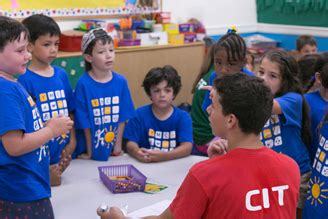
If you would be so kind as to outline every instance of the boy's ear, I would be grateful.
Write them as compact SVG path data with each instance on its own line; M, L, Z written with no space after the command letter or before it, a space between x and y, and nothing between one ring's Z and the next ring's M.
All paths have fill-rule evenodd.
M234 128L238 123L238 121L237 117L233 114L229 114L226 119L227 124L227 128L230 129Z
M320 84L321 84L321 76L319 72L316 72L315 75L315 81Z
M32 44L34 43L29 42L27 48L27 49L30 53L33 52L34 45Z
M84 59L90 63L92 63L92 56L88 54L84 54L83 57L84 55Z

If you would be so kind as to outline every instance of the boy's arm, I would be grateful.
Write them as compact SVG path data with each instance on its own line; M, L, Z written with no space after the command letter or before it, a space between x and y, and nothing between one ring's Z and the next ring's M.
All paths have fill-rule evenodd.
M34 132L30 133L25 133L20 130L16 130L10 131L2 135L1 139L3 143L5 149L9 155L14 156L19 156L30 152L42 146L48 141L53 138L66 133L71 129L73 125L73 121L68 117L56 117L51 119L46 123L46 127Z
M119 123L118 127L117 136L113 151L112 155L117 156L121 155L122 153L122 138L124 130L125 124L125 122L120 122L122 123Z
M84 134L86 145L87 153L84 153L78 156L78 158L83 159L91 159L92 155L92 140L91 129L89 128L85 128L84 130Z
M128 154L135 158L141 162L148 162L150 161L149 157L150 159L149 153L144 149L140 148L138 144L132 141L128 141L127 144L127 150Z
M191 154L192 147L192 143L190 142L182 142L179 146L175 148L175 149L168 152L161 151L149 150L148 151L150 158L150 162L157 162L171 160L187 156Z

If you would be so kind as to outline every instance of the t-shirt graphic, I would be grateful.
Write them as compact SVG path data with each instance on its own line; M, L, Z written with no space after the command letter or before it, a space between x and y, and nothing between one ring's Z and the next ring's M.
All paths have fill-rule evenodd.
M328 126L326 123L320 131L318 148L317 149L314 159L311 179L308 184L309 189L307 195L307 199L304 210L303 218L326 218L328 214L328 159L327 155L328 151Z
M281 128L280 121L278 115L272 115L271 117L266 123L260 134L260 136L261 140L266 147L270 148L278 146L280 146L284 143L283 142L281 134Z
M99 147L105 147L109 149L113 146L116 141L117 131L117 126L109 125L112 123L118 123L119 119L119 114L120 110L119 103L120 105L120 100L119 96L112 96L114 97L109 97L92 99L91 102L95 127L94 141L95 149Z
M176 147L177 143L176 142L176 131L157 131L153 129L150 128L148 131L148 138L151 149L156 150L167 151L165 152L172 150Z

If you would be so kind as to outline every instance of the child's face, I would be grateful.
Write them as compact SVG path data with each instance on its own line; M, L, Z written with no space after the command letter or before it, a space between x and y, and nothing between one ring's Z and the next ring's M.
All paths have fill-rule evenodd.
M215 70L217 74L226 74L240 72L242 68L243 66L244 68L244 61L242 60L238 61L228 60L228 55L226 51L227 50L223 48L219 50L214 54L214 64Z
M27 48L28 44L28 40L23 38L25 38L25 33L22 32L19 39L11 42L8 42L5 46L2 52L0 52L0 71L2 71L10 75L18 74L22 74L25 73L27 65L32 55L28 52Z
M85 56L86 60L90 62L92 66L93 69L96 69L102 72L112 71L115 58L115 53L113 43L108 43L104 44L99 40L98 40L95 45L92 51L92 55L87 55Z
M38 38L34 43L30 43L29 45L29 49L32 54L32 62L35 61L45 64L50 64L56 57L58 52L59 42L59 36L50 36L50 34L46 34L39 37Z
M211 101L212 99L212 103L207 109L207 113L208 111L210 124L212 131L213 135L223 137L221 138L225 138L225 126L224 119L225 117L223 113L221 104L219 102L219 96L216 90L214 89L212 89L210 95Z
M150 97L153 103L153 107L154 106L160 109L164 109L171 106L172 102L174 98L174 91L172 87L167 87L167 81L164 80L158 84L150 87Z
M306 44L305 46L301 48L300 52L301 56L303 56L309 54L313 54L317 53L317 47L314 45Z
M280 87L281 89L282 77L279 66L277 63L273 62L266 58L264 58L261 63L258 70L257 75L259 77L263 79L266 85L270 88L273 95L277 95L275 94L279 91Z

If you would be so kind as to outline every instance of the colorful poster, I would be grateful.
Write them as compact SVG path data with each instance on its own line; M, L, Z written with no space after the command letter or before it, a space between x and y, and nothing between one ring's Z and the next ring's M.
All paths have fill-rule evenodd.
M21 18L29 16L29 15L41 13L50 16L82 16L103 15L120 14L143 13L150 13L159 10L159 0L153 0L151 4L146 4L142 1L134 0L92 0L94 1L86 0L73 1L61 0L55 0L57 1L49 0L0 0L0 15L3 15L16 18Z

